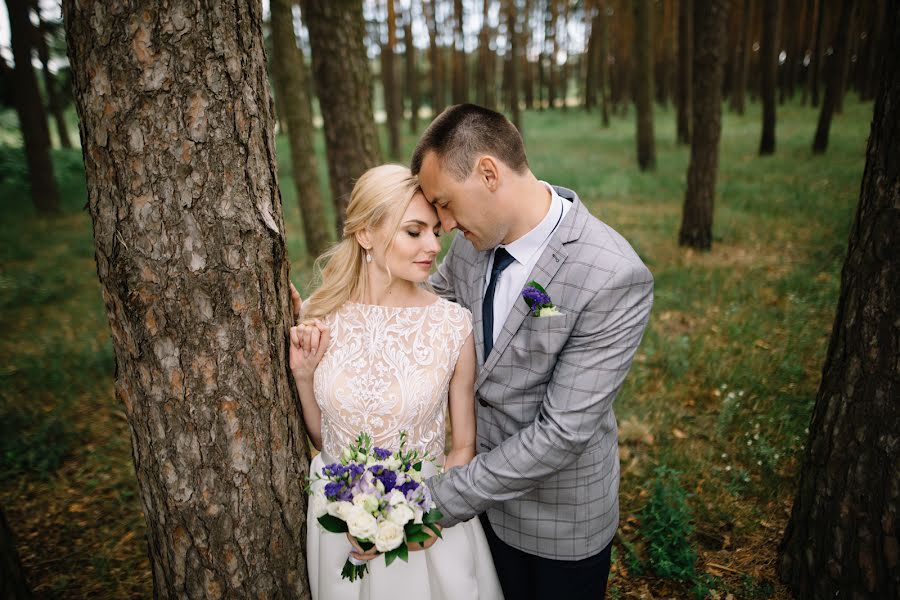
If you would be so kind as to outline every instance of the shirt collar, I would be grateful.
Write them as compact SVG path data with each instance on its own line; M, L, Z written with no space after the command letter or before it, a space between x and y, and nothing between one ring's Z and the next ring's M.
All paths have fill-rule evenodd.
M531 230L521 237L507 245L500 245L520 264L527 265L533 256L553 232L558 224L563 211L563 200L552 186L546 182L540 181L551 193L551 205L545 217Z

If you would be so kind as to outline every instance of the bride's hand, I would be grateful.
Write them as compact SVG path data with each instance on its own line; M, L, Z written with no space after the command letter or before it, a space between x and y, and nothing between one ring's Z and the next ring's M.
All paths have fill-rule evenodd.
M377 557L379 553L374 545L368 550L364 551L355 538L348 533L345 534L352 545L353 550L350 554L352 557L358 560L368 561Z
M288 282L290 283L290 289L292 310L294 321L295 323L299 322L301 314L302 303L302 299L299 293L292 282Z
M311 378L319 362L327 349L330 338L330 332L328 326L318 320L310 323L302 323L290 329L290 357L289 361L292 374L297 379L306 379Z
M429 539L426 541L421 543L411 542L407 544L410 551L415 551L426 550L432 546L439 539L435 533L428 527L424 527L423 531L429 535ZM442 529L441 525L435 525L438 529Z

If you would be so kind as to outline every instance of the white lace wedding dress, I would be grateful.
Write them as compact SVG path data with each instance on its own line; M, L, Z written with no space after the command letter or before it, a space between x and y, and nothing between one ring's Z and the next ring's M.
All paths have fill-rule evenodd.
M341 450L363 430L373 436L375 446L396 450L401 430L407 432L407 448L419 448L442 463L444 458L445 416L449 382L464 342L472 330L471 313L457 304L440 299L429 306L398 308L348 302L326 320L331 330L331 342L314 375L315 398L322 411L323 452L312 461L310 472L321 472L322 467L340 455ZM427 550L409 553L409 562L397 560L386 568L383 556L369 562L369 571L362 579L352 583L341 578L341 570L351 548L344 534L334 534L322 530L311 511L308 515L307 558L312 595L315 600L394 600L399 597L421 600L490 599L503 598L485 536L477 518L443 530L443 537ZM425 475L432 475L440 468L425 463Z

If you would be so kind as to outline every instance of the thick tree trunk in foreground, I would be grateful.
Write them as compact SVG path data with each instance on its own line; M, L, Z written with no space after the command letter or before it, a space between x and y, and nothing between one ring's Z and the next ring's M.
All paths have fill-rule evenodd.
M900 557L898 509L900 502L900 371L897 360L900 353L900 193L900 106L900 37L893 35L881 45L882 62L880 91L876 101L858 207L842 274L840 296L827 355L811 421L801 475L792 515L779 549L779 574L799 599L862 598L900 598ZM900 27L900 4L892 4L885 31L897 32Z
M324 126L330 183L335 209L338 237L342 235L345 212L355 180L366 171L382 162L372 107L372 83L365 45L365 27L360 0L302 0L303 13L309 34L313 72Z
M164 9L145 8L139 3L117 7L66 0L63 4L83 145L96 263L116 355L116 394L125 411L132 434L135 468L146 520L156 598L309 598L305 557L308 445L287 363L287 333L292 320L284 229L277 181L272 104L268 88L259 2L211 0Z
M0 597L4 600L30 600L32 595L27 583L12 533L1 506L0 508Z
M773 154L775 150L776 102L776 79L778 60L776 48L779 0L763 0L762 37L760 55L761 85L761 93L763 108L762 130L759 151L759 155L766 155Z
M691 153L679 240L680 245L705 250L711 249L714 200L717 175L721 129L721 93L724 64L724 46L729 0L693 0L695 37L693 71L693 108Z
M23 139L33 203L38 213L45 215L57 214L59 210L59 196L50 155L50 140L46 117L31 60L32 25L29 15L29 0L6 0L11 32L11 42L15 66L13 71L14 93L18 118Z
M635 21L636 85L635 95L636 119L637 161L641 171L654 170L656 161L653 125L653 87L654 81L653 70L653 44L650 38L653 28L652 11L653 7L651 0L637 0L634 4Z
M290 146L291 169L297 195L307 253L312 258L319 256L328 246L331 238L326 221L320 192L316 158L313 140L313 127L311 105L308 93L308 75L301 49L297 46L293 23L292 0L271 0L271 25L273 41L273 60L278 66L274 73L279 80L283 96L284 121Z
M854 0L843 0L842 7L833 46L834 52L826 64L826 90L820 113L812 149L814 154L820 154L826 152L832 117L842 91L843 80L841 70L848 52L849 40L849 27L854 7Z
M677 120L676 122L677 144L689 144L691 140L690 124L692 112L693 46L693 0L679 0L678 31L679 38L678 49L678 69L676 87Z

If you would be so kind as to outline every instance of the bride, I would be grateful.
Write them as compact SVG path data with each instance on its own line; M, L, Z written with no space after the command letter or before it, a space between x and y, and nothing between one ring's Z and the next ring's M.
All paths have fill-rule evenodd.
M475 360L471 312L439 297L422 287L440 249L438 215L419 190L417 180L403 165L384 165L369 170L356 182L347 211L342 240L320 258L321 285L302 306L303 324L291 329L290 364L301 401L306 430L319 453L312 461L310 473L320 472L324 465L335 461L343 448L365 430L377 446L397 450L401 431L407 431L407 448L419 448L437 462L425 476L433 475L439 469L464 464L474 457L475 435L474 380ZM477 518L444 530L442 538L386 568L382 556L369 561L369 574L354 582L341 579L341 568L353 548L345 535L329 533L317 525L311 506L308 516L307 557L312 597L319 600L352 599L390 600L399 596L423 599L498 598L502 595L485 536ZM452 433L452 448L445 458L445 408L448 404Z

